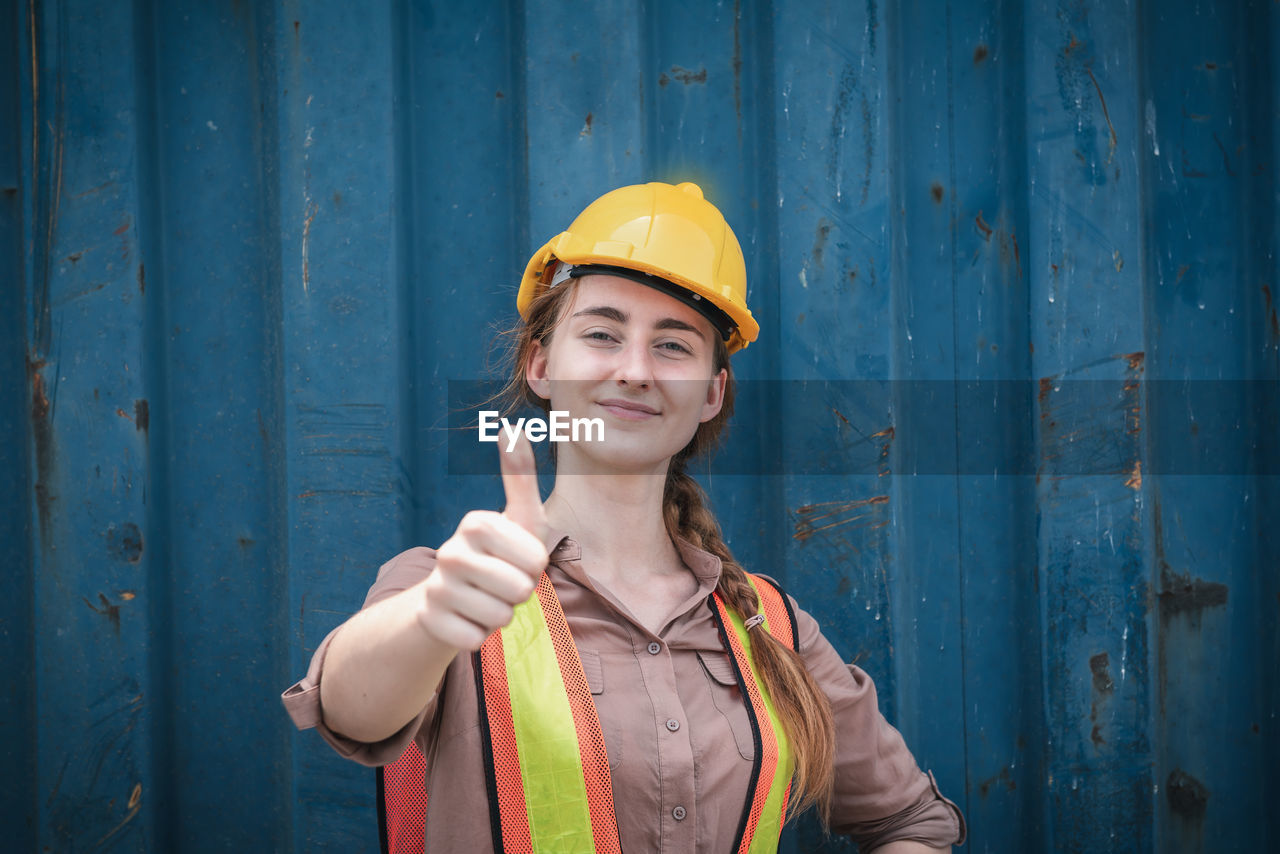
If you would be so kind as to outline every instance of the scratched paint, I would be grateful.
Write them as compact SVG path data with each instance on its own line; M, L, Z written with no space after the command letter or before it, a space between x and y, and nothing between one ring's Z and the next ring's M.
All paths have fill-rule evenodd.
M737 557L780 581L816 617L841 655L875 677L880 707L968 817L971 850L1166 851L1280 847L1273 768L1280 762L1280 542L1266 534L1279 506L1276 451L1277 307L1274 89L1280 17L1270 3L1211 0L1170 13L1164 5L1063 0L995 4L641 3L296 4L147 3L121 6L10 3L0 94L0 188L1 265L17 287L0 290L0 462L0 549L11 568L0 596L0 647L19 689L0 703L6 773L0 815L20 850L362 850L376 846L370 775L289 726L276 700L326 633L358 605L379 564L404 546L441 543L465 508L500 505L496 480L451 469L449 385L480 381L494 328L513 320L511 289L528 256L595 196L623 182L698 180L742 238L762 338L734 360L745 390L725 448L703 478ZM783 851L836 850L809 819L783 837ZM1186 379L1205 384L1193 395L1160 391Z

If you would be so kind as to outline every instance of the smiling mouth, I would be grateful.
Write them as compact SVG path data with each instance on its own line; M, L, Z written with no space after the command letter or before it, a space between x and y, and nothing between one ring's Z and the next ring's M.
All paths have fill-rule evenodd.
M616 399L597 401L599 405L618 417L630 420L644 420L661 414L651 407L635 402Z

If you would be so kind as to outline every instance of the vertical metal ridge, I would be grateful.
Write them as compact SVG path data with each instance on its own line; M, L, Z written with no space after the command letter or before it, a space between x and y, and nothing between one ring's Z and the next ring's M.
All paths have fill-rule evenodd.
M951 279L952 323L950 374L952 379L960 381L961 354L957 239L960 188L956 173L955 54L952 0L945 1L945 56L947 117L948 207L950 212L948 256ZM956 560L956 595L959 611L959 654L960 721L962 744L962 768L969 769L970 711L968 700L968 673L966 625L965 552L961 545L965 528L965 507L962 478L958 477L952 483L955 504L954 515L954 537ZM952 415L954 428L953 459L959 464L962 458L960 403L953 396ZM961 803L966 809L971 799L966 773L966 788Z
M750 239L752 268L748 267L748 287L754 303L760 304L762 292L769 295L767 311L753 310L757 321L761 321L762 337L755 343L754 360L750 374L753 379L782 380L782 334L763 335L767 324L781 332L782 302L778 204L781 193L778 155L774 12L774 0L748 0L746 13L735 2L735 88L742 105L739 121L739 145L743 146L743 124L747 125L744 161L756 167L745 170L751 233ZM775 573L784 584L790 581L786 556L792 540L783 529L776 529L762 544L755 572ZM764 505L762 518L787 519L787 503L781 480L771 479L759 488ZM758 435L758 459L767 459L770 450L785 447L782 422L776 418L762 418ZM768 382L767 399L761 402L765 412L780 412L781 383ZM745 56L755 61L743 61L743 16L748 20Z
M0 660L5 661L12 684L0 699L0 727L15 734L0 750L0 824L10 829L9 844L16 850L37 851L37 829L29 819L39 814L36 756L30 748L37 740L35 692L34 595L31 512L31 379L27 362L26 295L28 285L24 236L29 231L24 215L31 178L23 161L23 137L31 131L22 108L24 83L30 83L23 71L27 32L25 11L17 0L0 3L0 17L9 27L0 29L0 130L0 233L0 278L7 283L0 288L0 405L0 482L8 485L0 494L0 561L8 570L0 581Z
M147 620L152 641L148 650L149 694L148 715L154 742L151 755L153 791L145 792L145 813L158 850L176 850L173 817L178 814L177 803L184 795L173 763L175 739L173 711L176 706L171 675L174 671L172 563L169 535L171 523L168 439L170 432L168 323L166 313L168 295L162 219L164 207L163 147L158 140L163 122L156 90L159 43L154 0L134 0L134 84L137 107L138 211L137 232L139 283L145 282L145 264L151 264L150 290L143 289L143 342L148 444L146 496L147 576Z
M656 157L660 149L658 131L657 85L658 75L658 46L660 39L660 21L654 0L637 0L636 13L639 18L638 32L641 43L639 53L642 63L639 76L639 97L642 129L642 172L644 181L655 180L662 167Z
M415 55L409 43L412 26L412 14L407 0L392 0L393 41L392 45L393 103L400 105L393 118L394 148L396 247L396 343L399 354L398 407L402 414L396 426L401 459L397 460L399 492L397 499L402 505L401 545L407 546L418 541L420 535L416 500L422 454L415 439L421 427L417 390L420 380L418 337L418 314L415 310L418 276L413 237L417 225L416 160L413 155L415 134L413 70Z
M293 650L302 627L294 629L290 595L289 512L285 453L269 453L269 444L282 449L285 444L284 296L281 234L282 226L279 180L272 177L280 175L280 56L285 49L278 40L281 32L276 3L252 6L251 56L255 62L259 124L253 140L262 178L258 183L263 231L261 242L262 317L258 319L265 349L265 399L261 401L260 438L267 461L264 470L268 509L266 550L268 571L267 586L275 608L269 640L277 683L283 691L296 675ZM275 841L285 851L298 850L299 830L296 819L299 790L295 751L296 735L290 722L280 717L276 723L278 753L273 764L273 807L280 818Z
M1245 138L1250 141L1251 166L1243 171L1251 177L1252 193L1246 203L1245 216L1253 232L1245 244L1252 248L1246 280L1269 285L1269 294L1253 294L1254 306L1260 298L1263 311L1247 313L1258 318L1252 326L1251 367L1255 378L1280 382L1280 307L1280 215L1276 190L1280 182L1280 112L1273 108L1280 96L1280 12L1273 4L1254 2L1243 19L1242 41L1253 48L1246 65L1255 72L1245 76L1246 94ZM1280 622L1273 618L1280 599L1280 537L1258 535L1253 566L1265 569L1257 574L1256 600L1257 624L1262 629L1255 672L1261 686L1258 714L1264 768L1280 765L1280 679L1276 664L1280 659ZM1269 530L1280 516L1280 477L1252 477L1253 491L1258 497L1253 513L1253 531ZM1262 425L1280 421L1280 402L1274 394L1261 408L1262 417L1255 425L1254 449L1272 472L1280 452L1277 434L1266 435ZM1280 848L1280 830L1264 809L1254 818L1262 829L1257 843L1258 851ZM1273 773L1264 773L1259 784L1261 804L1270 805L1280 800L1280 784ZM1262 34L1251 40L1248 34Z
M510 59L509 73L513 88L514 102L511 108L514 119L510 131L513 152L519 152L518 165L513 171L511 210L512 233L510 245L518 247L517 258L536 249L531 243L535 239L531 234L531 177L529 127L528 116L530 108L527 89L528 55L526 20L528 0L512 0L505 5L507 11L508 55Z

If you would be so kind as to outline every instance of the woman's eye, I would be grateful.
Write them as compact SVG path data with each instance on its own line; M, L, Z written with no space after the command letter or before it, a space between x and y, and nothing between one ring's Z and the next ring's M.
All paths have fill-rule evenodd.
M672 352L676 352L684 354L690 354L692 351L682 344L676 341L667 341L661 343L658 347Z
M608 342L612 342L616 340L612 335L606 332L598 330L586 332L583 337L589 340Z

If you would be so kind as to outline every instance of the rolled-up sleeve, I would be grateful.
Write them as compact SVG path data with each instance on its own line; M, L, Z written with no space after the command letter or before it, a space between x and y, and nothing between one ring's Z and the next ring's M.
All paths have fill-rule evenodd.
M367 766L384 765L397 760L434 712L436 701L435 694L414 719L388 738L374 743L362 742L347 737L326 726L320 699L320 689L326 656L333 640L343 630L340 624L327 635L313 653L306 675L282 693L281 698L285 708L295 726L300 730L314 728L333 749L342 756ZM362 610L413 586L427 577L435 564L435 550L419 547L401 553L382 566L374 584L367 593Z
M967 833L963 816L957 805L941 794L931 773L921 771L900 733L880 714L874 682L864 670L845 663L823 635L812 616L796 607L800 650L806 665L831 702L836 729L835 786L830 831L851 837L865 854L892 841L911 840L937 847L963 843Z

